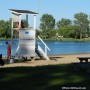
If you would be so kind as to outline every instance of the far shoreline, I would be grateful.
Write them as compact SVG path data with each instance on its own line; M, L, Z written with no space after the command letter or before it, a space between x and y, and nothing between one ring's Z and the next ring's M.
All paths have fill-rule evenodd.
M71 42L69 41L73 42L71 41L82 42L90 42L90 38L84 38L80 39L70 38L56 38L50 39L52 38L44 39L42 37L42 40L46 40L47 42L47 40L54 41L52 40L61 41L66 41ZM5 40L3 41L7 40L11 40L11 38L5 38L1 37L0 40ZM36 40L39 40L37 37ZM15 38L15 40L17 39L19 38Z

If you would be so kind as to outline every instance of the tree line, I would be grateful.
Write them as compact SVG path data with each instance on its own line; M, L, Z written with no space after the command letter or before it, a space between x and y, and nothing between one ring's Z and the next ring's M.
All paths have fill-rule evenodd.
M48 39L63 38L72 38L79 39L86 38L90 37L90 26L89 15L85 13L82 12L74 14L74 20L71 20L66 18L62 18L58 21L56 22L55 18L51 15L49 14L43 14L40 19L40 22L39 29L36 30L37 35L38 35L44 39ZM0 20L0 37L10 38L11 36L11 19L7 20L9 21ZM25 21L24 19L24 23L26 23Z
M79 39L86 38L90 37L90 29L89 27L90 23L89 19L89 15L88 15L85 13L82 12L74 14L74 20L72 20L65 18L61 18L59 21L55 22L55 18L51 15L47 14L43 14L40 20L41 24L40 22L40 31L37 32L42 36L40 37L47 38L53 38L57 37L62 38L60 37L68 38L72 38Z

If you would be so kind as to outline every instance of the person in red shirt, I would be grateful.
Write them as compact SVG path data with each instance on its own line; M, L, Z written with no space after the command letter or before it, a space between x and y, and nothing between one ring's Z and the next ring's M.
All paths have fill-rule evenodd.
M9 41L6 41L7 47L7 60L10 59L11 55L11 45L7 42Z

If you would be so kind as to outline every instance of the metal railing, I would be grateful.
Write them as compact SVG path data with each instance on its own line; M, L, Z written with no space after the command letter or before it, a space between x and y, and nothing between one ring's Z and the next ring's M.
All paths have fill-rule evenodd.
M38 37L41 42L42 42L45 47L45 53L47 58L47 50L51 51L50 50L50 49L46 44L40 37L39 35Z

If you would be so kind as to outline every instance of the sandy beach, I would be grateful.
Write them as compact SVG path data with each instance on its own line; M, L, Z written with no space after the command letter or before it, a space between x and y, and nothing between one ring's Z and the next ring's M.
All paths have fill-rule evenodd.
M57 55L50 55L48 56L52 59L50 60L43 60L37 59L39 60L26 61L22 62L24 61L20 62L18 62L10 64L5 64L4 66L0 67L0 68L11 67L15 67L28 66L34 67L37 66L50 65L63 64L73 63L80 62L78 58L76 57L90 57L90 53L86 54L68 54L64 55L66 54L62 55L63 54Z

